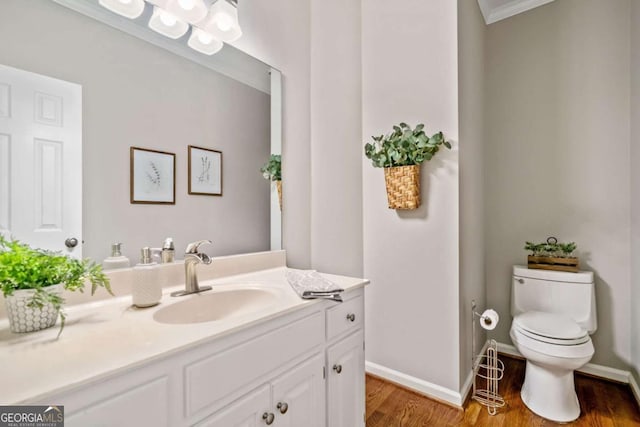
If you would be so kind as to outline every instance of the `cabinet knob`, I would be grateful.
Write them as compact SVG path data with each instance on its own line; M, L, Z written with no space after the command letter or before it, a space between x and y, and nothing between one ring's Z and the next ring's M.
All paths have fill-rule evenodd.
M338 374L340 374L342 371L342 366L338 364L336 364L333 366L333 370Z
M286 413L288 410L288 404L285 402L279 402L277 405L277 409L279 410L281 414L286 414Z
M265 412L262 417L263 420L265 421L266 425L271 425L274 421L275 416L273 413L269 413Z
M347 314L346 319L352 322L356 321L355 320L355 316L356 317L354 313L349 313L351 314Z

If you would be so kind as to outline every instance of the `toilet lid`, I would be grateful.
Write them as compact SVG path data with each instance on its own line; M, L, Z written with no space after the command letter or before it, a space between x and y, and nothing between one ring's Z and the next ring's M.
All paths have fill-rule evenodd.
M582 338L588 335L586 330L581 327L572 319L566 316L550 313L532 311L517 315L514 319L514 324L522 330L526 331L533 334L544 337L562 340L573 340Z

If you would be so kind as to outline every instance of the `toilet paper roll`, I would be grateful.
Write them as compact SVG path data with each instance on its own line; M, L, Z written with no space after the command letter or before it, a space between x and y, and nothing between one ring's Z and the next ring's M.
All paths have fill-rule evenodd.
M480 324L483 329L488 330L494 330L497 325L499 321L499 316L496 311L492 309L488 309L483 312L480 318Z

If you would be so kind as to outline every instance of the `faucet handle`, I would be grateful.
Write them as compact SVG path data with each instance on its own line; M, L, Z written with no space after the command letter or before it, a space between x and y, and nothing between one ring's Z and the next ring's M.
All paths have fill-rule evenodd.
M188 244L185 251L186 254L197 254L200 246L204 244L209 244L213 243L209 240L201 240L199 241L193 242Z

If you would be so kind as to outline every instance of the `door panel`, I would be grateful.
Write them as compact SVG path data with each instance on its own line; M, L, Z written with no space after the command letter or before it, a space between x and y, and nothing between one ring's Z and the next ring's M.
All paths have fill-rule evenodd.
M359 331L335 344L327 350L328 365L327 406L329 427L353 427L364 426L365 401L364 376L364 352L363 347L364 337L363 332Z
M269 412L270 394L270 386L264 385L255 391L232 403L228 406L202 422L197 424L196 427L254 427L266 425L262 418L264 414Z
M66 248L65 239L73 237L82 242L82 93L79 85L0 65L0 233L12 236L33 246L45 249L63 251L75 257L82 257L82 247Z
M273 389L273 406L271 410L276 414L276 419L278 427L318 427L325 426L325 401L323 372L324 364L324 355L318 355L296 367L289 372L284 374L277 380L272 383Z

